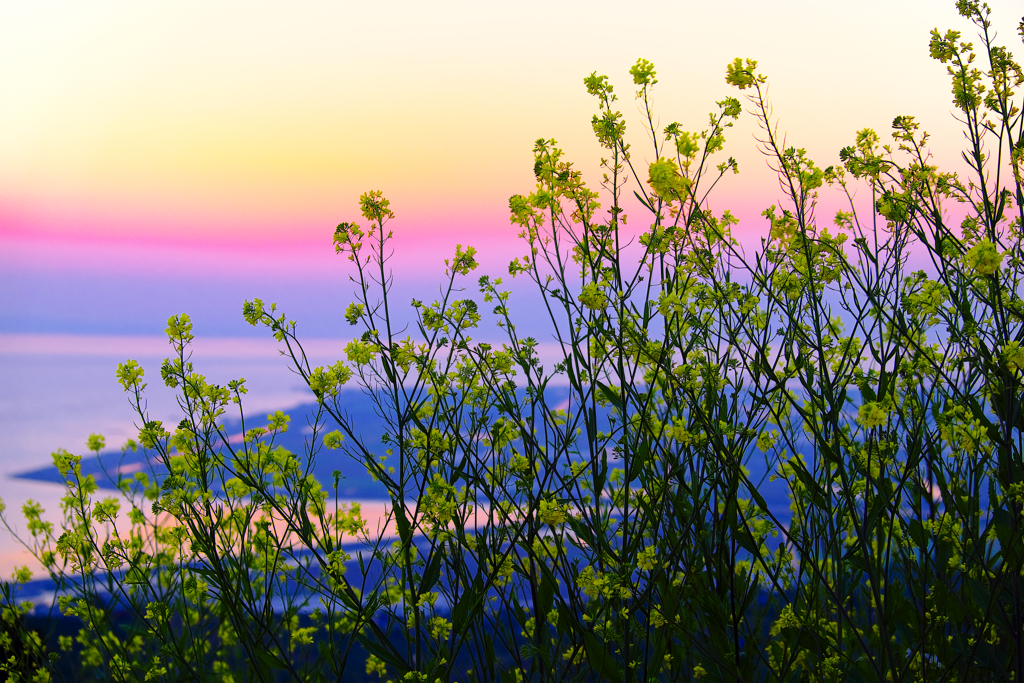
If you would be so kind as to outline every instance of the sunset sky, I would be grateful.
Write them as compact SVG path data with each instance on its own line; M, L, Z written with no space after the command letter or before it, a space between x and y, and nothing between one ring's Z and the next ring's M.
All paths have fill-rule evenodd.
M332 225L356 217L356 198L364 189L381 189L394 201L396 231L431 244L468 238L483 247L515 235L507 224L507 197L532 188L531 144L537 137L553 137L594 180L600 152L588 126L596 104L581 85L585 74L607 73L619 91L637 155L647 150L627 70L641 56L654 61L660 74L654 100L663 125L674 120L699 130L716 100L735 92L724 83L724 65L735 56L756 57L771 81L771 95L790 143L807 148L822 166L837 161L838 150L866 125L886 134L894 114L915 113L935 135L936 151L955 161L956 132L944 68L927 57L928 32L932 27L971 29L956 15L952 2L871 0L853 3L735 1L712 10L712 3L648 2L630 11L621 2L297 2L0 2L0 246L3 270L158 274L169 282L189 271L214 277L212 270L189 264L188 254L204 253L233 275L268 267L284 254L278 271L304 273L306 256L327 250ZM762 228L756 215L778 195L755 147L753 117L742 118L725 150L741 161L741 174L723 187L714 204L741 214L748 232ZM1001 37L1015 45L1016 2L993 2ZM314 272L334 266L315 259Z

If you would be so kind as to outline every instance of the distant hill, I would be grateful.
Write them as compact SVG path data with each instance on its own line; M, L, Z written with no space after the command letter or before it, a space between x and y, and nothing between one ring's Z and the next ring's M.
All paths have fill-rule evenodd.
M362 464L340 450L334 451L321 448L314 458L312 470L325 489L333 486L333 471L341 471L338 494L341 499L370 500L388 500L385 486L370 477ZM161 476L165 471L164 466L149 461L143 451L124 453L112 450L82 459L82 474L93 474L99 486L114 491L117 474L129 477L139 471L154 472ZM382 421L370 396L362 390L352 389L342 394L347 414L366 445L378 455L385 451L381 441L384 430ZM758 489L776 516L787 523L791 515L785 481L770 482L762 454L755 449L749 454L746 463L752 481L759 482ZM315 404L305 404L284 412L291 417L289 430L276 438L274 443L300 455L305 464ZM59 483L64 482L53 465L13 475L20 478ZM242 422L230 418L226 423L229 440L233 447L239 444L242 432ZM557 405L568 398L566 388L549 389L549 405ZM246 428L266 426L266 414L246 416ZM329 417L323 428L325 433L338 428Z

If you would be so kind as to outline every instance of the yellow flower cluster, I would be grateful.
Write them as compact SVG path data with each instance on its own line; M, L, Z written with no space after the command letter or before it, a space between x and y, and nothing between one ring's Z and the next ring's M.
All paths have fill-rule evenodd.
M682 198L689 181L681 175L675 160L663 157L650 164L648 182L655 194L660 198L667 201L672 201Z
M988 276L992 275L998 271L1002 263L1003 255L998 252L995 245L990 240L982 240L975 244L971 249L966 252L965 257L966 264L981 276Z
M857 422L867 429L871 429L885 424L888 420L891 409L891 403L887 401L882 402L872 401L862 403L858 410Z

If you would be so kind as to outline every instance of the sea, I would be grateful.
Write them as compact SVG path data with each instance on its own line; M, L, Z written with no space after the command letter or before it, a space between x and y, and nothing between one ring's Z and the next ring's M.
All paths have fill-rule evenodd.
M108 450L115 453L131 438L137 438L140 419L116 378L117 365L130 358L138 361L147 373L146 406L149 417L174 425L182 418L174 391L164 386L158 369L171 350L165 338L154 336L114 336L59 334L4 334L0 334L0 495L6 508L4 517L16 532L26 536L21 507L30 500L41 504L51 522L60 520L60 500L67 490L55 476L51 454L59 449L87 456L86 440L93 434L103 435ZM276 342L245 338L199 338L194 341L193 364L210 381L220 384L243 377L249 390L245 404L246 411L265 422L268 412L290 410L314 400L311 393L278 352ZM17 566L36 567L30 553L5 530L0 529L0 576L8 578ZM307 343L311 354L340 357L345 342L340 340Z
M107 462L127 473L140 463L120 460L120 447L137 435L141 420L116 378L117 364L136 359L146 371L146 415L174 426L182 417L174 391L163 384L158 369L172 350L162 332L169 315L189 312L195 325L191 361L208 381L223 385L232 379L246 379L245 411L258 425L271 411L291 411L297 448L302 446L304 415L314 398L268 331L249 327L241 317L242 301L260 296L266 303L275 302L295 320L313 366L339 360L355 329L345 322L344 312L355 293L343 260L304 253L241 255L174 253L162 248L105 247L9 240L0 248L0 495L12 533L0 527L0 578L9 578L18 566L42 569L18 538L27 539L22 507L31 500L44 508L44 517L59 527L61 499L67 490L52 465L52 454L59 449L88 456L86 442L93 433L105 437ZM403 250L416 257L394 262L393 302L432 301L440 296L444 268L440 240L421 239ZM531 284L520 280L504 284L513 293L509 305L519 336L537 337L542 363L550 368L558 350L553 343L545 307ZM316 470L328 479L335 468L344 472L343 490L348 499L361 501L371 524L383 522L382 492L352 460L331 461L325 457ZM499 252L477 272L459 281L456 296L482 300L475 284L480 271L500 275L502 258L507 272L508 254ZM367 397L354 390L349 396L351 408L369 433L379 429ZM789 515L784 489L766 483L762 493L783 518ZM478 340L500 344L504 332L495 327L488 304ZM413 307L393 307L397 327L414 332Z

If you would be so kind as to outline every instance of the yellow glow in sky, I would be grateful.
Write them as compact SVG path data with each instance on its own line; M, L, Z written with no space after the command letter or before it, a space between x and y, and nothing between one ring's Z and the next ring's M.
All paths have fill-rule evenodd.
M154 2L0 2L0 235L196 239L309 239L349 213L359 192L378 187L402 207L412 224L503 219L508 195L532 188L532 140L553 136L594 181L600 153L588 126L595 105L582 86L582 78L594 70L612 76L633 135L634 153L646 150L627 71L639 56L653 60L660 73L654 99L663 125L675 120L699 130L717 100L732 93L723 78L725 63L737 56L755 57L771 81L773 102L790 143L806 148L822 167L833 162L858 129L870 125L885 135L893 115L913 113L935 134L936 148L954 159L960 137L950 116L950 97L944 67L927 58L928 31L935 27L971 30L948 1L926 0L841 3L742 0L725 5L702 2L649 2L634 10L616 2ZM725 151L741 160L741 175L723 187L718 201L764 207L774 201L772 182L752 138L755 123L748 115L734 130ZM1019 51L1017 2L992 2L1001 37Z

